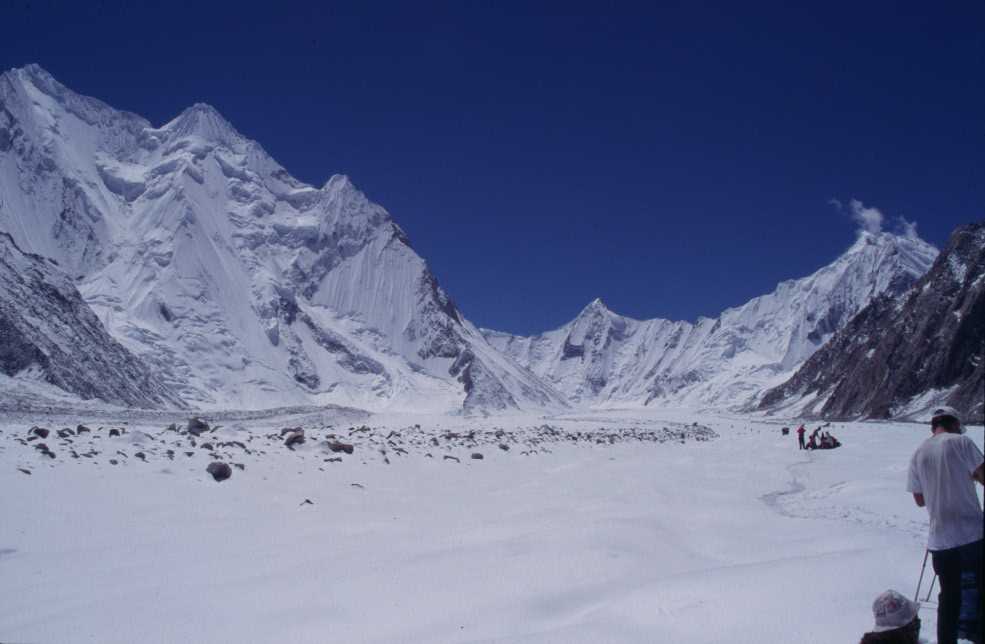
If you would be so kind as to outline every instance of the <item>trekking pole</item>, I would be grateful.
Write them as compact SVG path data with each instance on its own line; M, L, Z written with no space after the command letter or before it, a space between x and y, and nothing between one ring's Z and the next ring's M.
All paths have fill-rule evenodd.
M914 597L914 602L919 601L919 596L920 590L924 576L927 562L929 555L929 549L925 549L925 554L917 587Z
M924 600L924 602L929 602L934 585L935 582L937 578L936 572L934 576L935 577L933 577L926 596Z

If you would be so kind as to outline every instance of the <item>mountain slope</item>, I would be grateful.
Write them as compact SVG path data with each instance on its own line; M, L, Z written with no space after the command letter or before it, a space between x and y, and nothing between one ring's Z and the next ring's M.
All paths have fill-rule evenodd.
M861 231L855 244L831 264L804 278L783 282L773 292L726 311L714 319L703 318L694 323L656 319L640 321L620 316L608 310L600 300L593 301L569 324L539 336L520 337L488 330L483 331L490 343L582 405L624 405L651 404L700 407L743 408L753 404L766 388L782 381L877 295L901 293L927 271L938 251L915 236Z
M385 209L369 201L345 176L335 175L319 189L295 180L256 143L240 135L214 108L198 103L161 127L68 90L36 65L0 75L0 226L24 249L53 258L75 278L80 292L115 338L162 373L183 398L196 405L258 407L300 403L337 403L371 408L394 407L472 411L565 405L559 394L491 348L479 332L465 320Z
M985 221L959 227L928 273L901 297L880 297L864 309L822 349L809 358L790 380L764 395L761 409L792 409L830 418L876 417L883 418L922 413L942 403L954 406L976 422L982 423L985 404Z
M49 260L22 251L7 234L0 233L0 374L49 384L88 400L96 398L118 405L154 408L181 406L181 401L150 369L110 337L69 279Z

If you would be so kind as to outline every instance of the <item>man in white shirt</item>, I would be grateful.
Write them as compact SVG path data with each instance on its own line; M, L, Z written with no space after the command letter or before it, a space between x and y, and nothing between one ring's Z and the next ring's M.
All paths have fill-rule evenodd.
M982 453L971 439L964 435L958 412L946 406L934 411L931 423L932 435L914 453L909 466L908 488L918 506L927 508L930 519L928 548L931 552L934 569L941 581L938 608L938 644L956 644L958 636L962 594L962 575L973 574L976 578L978 593L975 610L976 616L975 633L964 633L964 637L976 637L976 644L983 644L981 603L985 598L981 571L983 544L983 513L973 483L985 484Z

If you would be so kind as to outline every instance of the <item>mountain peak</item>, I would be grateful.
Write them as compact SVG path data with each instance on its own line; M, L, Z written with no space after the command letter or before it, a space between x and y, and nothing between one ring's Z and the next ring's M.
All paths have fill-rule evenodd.
M579 317L591 314L608 314L612 312L605 304L601 298L597 297L589 303L582 311Z
M206 103L198 102L187 108L173 120L164 125L161 129L169 131L178 137L195 136L208 140L224 143L230 143L243 140L243 138L227 120L212 106Z

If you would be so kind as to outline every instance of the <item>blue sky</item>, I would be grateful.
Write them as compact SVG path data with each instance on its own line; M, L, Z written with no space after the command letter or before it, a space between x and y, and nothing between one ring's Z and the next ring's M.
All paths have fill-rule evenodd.
M920 235L940 247L956 224L985 218L985 3L888 2L816 3L638 3L322 3L162 3L158 4L19 2L0 7L2 69L38 62L70 88L162 123L196 101L209 102L301 179L320 186L332 173L344 173L394 216L465 314L478 324L523 334L562 325L596 296L625 316L685 319L714 314L821 267L852 243L856 227L847 204L854 198L882 211L888 223L901 216L917 222Z

